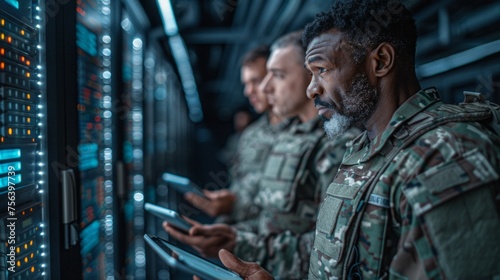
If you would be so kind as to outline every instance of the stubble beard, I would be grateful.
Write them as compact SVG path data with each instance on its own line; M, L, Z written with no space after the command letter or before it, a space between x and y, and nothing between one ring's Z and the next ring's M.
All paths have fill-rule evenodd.
M351 91L346 92L342 107L342 113L338 112L334 113L330 119L326 119L324 123L324 128L328 137L332 139L344 134L347 130L356 125L360 125L371 117L372 115L379 97L379 93L377 89L371 85L366 75L362 74L358 74L353 77Z

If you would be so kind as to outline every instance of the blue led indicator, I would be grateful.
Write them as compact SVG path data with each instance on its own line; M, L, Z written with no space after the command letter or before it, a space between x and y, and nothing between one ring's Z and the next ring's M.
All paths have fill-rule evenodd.
M98 145L94 143L89 143L87 144L80 144L78 147L78 151L80 155L81 156L90 153L94 153L98 151Z
M19 9L19 1L13 0L3 0L12 6L17 9Z
M99 162L98 160L94 158L88 159L84 159L80 158L80 162L79 169L82 171L90 170L91 169L96 168L99 166Z
M90 55L92 56L96 56L97 54L97 38L96 34L95 34L83 25L84 24L77 23L76 27L77 33L77 46L79 47Z
M84 255L88 254L94 247L98 245L100 240L99 238L100 234L99 235L100 229L100 224L97 220L95 221L94 221L89 225L85 228L84 228L80 234L82 240L81 244L83 244L83 247L81 249L81 254Z
M10 163L0 164L0 174L3 174L13 170L9 170L9 167L13 167L15 172L21 170L21 162L14 162Z
M98 145L94 143L88 143L86 144L81 144L78 146L78 150L80 159L80 164L79 166L80 170L84 171L99 167L98 152Z
M0 188L7 188L9 184L9 181L11 184L12 185L16 185L20 183L21 183L21 175L19 174L12 177L7 177L0 178ZM8 179L10 178L10 180Z
M21 157L21 150L19 149L11 149L9 150L0 150L0 161L3 160L5 160L19 158Z

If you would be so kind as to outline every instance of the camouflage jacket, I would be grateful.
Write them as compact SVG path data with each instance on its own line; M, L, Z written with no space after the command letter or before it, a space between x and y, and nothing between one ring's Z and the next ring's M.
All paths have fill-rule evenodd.
M218 222L222 222L231 224L248 219L256 216L260 209L253 204L253 199L257 192L261 171L270 149L277 136L291 127L292 119L286 120L276 125L271 125L267 114L261 116L258 120L245 129L239 140L236 155L231 164L230 173L230 190L235 193L237 197L237 201L231 214L218 219Z
M460 106L442 104L436 90L431 88L419 92L404 103L395 113L384 132L370 142L366 134L360 135L348 149L337 176L329 187L318 217L315 240L310 262L309 279L480 279L498 277L500 273L500 240L498 236L500 229L500 182L498 173L500 169L500 138L487 128L484 123L465 121L466 115ZM416 134L424 121L430 118L443 120L457 114L464 116L463 120L444 123L421 134ZM416 135L403 150L397 149L410 135ZM369 197L366 191L368 187L373 189Z
M236 226L238 229L236 247L233 253L244 259L258 262L280 279L299 279L306 276L313 235L311 232L314 228L317 214L326 186L331 182L344 154L346 142L358 135L360 131L352 131L334 141L328 139L322 126L322 122L318 117L306 123L300 123L294 126L286 133L281 134L276 140L270 152L263 171L259 186L259 191L255 197L254 203L262 209L258 217L253 221L247 221ZM246 228L240 225L247 224Z

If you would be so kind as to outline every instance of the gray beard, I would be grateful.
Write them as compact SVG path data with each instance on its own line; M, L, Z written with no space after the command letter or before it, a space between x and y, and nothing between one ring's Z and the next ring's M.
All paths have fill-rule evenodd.
M330 119L324 121L324 129L327 135L330 139L333 139L345 133L352 125L352 121L349 117L342 115L338 114L334 114Z
M338 112L332 115L331 119L326 119L324 123L324 128L326 133L329 138L334 138L345 133L350 127L361 124L371 116L374 110L379 97L379 93L375 87L371 86L367 77L363 74L357 74L352 81L352 88L350 92L348 92L343 104L343 113Z

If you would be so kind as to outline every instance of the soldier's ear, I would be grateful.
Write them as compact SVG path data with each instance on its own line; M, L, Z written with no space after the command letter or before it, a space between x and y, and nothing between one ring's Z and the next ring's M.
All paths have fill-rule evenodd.
M393 46L387 43L382 43L373 49L369 56L370 65L371 71L375 77L383 77L387 75L392 69L394 67L395 53Z

